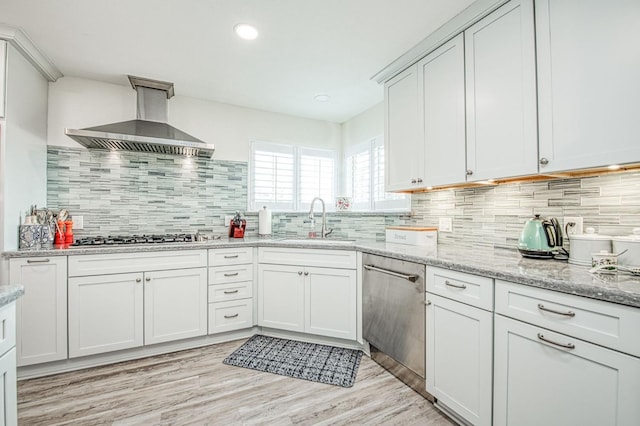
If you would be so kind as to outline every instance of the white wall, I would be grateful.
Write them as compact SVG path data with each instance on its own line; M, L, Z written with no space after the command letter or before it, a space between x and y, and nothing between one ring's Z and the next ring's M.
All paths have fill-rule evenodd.
M2 149L0 153L2 174L1 182L3 194L2 205L2 250L6 251L18 249L18 228L26 210L34 203L43 208L46 204L46 184L47 154L46 150L47 132L47 81L16 49L9 45L7 62L6 111L2 134Z
M358 144L384 134L384 106L382 101L367 110L349 120L342 125L342 136L343 150L350 146Z
M241 161L249 161L249 142L254 139L341 150L341 124L309 119L256 110L176 95L169 102L169 124L209 143L213 143L216 148L214 159ZM76 142L64 135L64 127L81 128L121 121L135 119L136 114L135 101L135 91L129 86L121 86L72 77L64 77L53 83L49 83L49 104L48 145L82 148ZM179 93L180 88L176 86L175 91Z

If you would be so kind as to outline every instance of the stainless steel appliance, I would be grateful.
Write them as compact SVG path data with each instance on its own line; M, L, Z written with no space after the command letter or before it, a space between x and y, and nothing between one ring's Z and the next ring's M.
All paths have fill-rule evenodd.
M87 148L114 151L119 150L139 152L147 152L212 158L215 145L206 143L168 124L168 99L174 96L173 83L132 76L128 76L132 86L137 93L137 119L82 129L65 129L65 134Z
M433 400L432 396L425 391L425 265L369 254L363 254L363 338L370 344L371 358L426 398Z
M113 236L104 237L102 236L79 238L71 245L76 246L106 246L130 244L155 244L185 242L190 242L203 241L198 238L199 234L163 234L161 235L139 235ZM219 237L220 236L212 238L215 239L221 238Z

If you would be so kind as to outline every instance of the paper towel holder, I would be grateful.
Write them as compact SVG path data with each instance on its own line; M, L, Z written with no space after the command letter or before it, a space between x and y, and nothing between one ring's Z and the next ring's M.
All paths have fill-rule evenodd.
M267 206L263 206L263 207L258 213L258 218L259 222L258 227L258 234L259 238L271 238L272 232L272 214L270 210Z

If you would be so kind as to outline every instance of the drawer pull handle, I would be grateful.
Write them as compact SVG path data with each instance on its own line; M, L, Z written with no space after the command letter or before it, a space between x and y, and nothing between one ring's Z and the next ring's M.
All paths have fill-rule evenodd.
M452 287L460 289L465 289L467 288L466 285L462 284L463 285L454 284L446 280L445 283L446 286Z
M225 319L229 319L233 318L238 317L239 314L235 313L237 314L231 315L224 315L224 317Z
M538 304L537 306L540 310L549 312L564 316L573 317L575 316L575 312L571 311L564 312L555 310L553 309L547 308L542 304Z
M224 291L224 294L233 294L238 293L239 290L235 289L237 290L228 291Z
M48 259L36 260L27 260L28 265L29 264L36 263L46 263L50 262L50 259L46 258Z
M543 341L560 347L568 349L575 349L575 345L571 343L564 344L553 341L546 338L540 333L537 334L538 339L542 340Z
M237 276L240 273L236 272L234 273L225 273L224 276L227 277Z
M236 254L237 255L225 255L224 258L226 259L230 259L237 258L240 256Z

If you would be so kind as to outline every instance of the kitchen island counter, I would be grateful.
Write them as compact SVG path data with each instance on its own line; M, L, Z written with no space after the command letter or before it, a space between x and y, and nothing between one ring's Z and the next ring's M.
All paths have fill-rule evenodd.
M247 238L243 239L224 239L193 243L150 244L90 247L69 247L44 250L22 250L2 253L5 258L15 258L117 253L162 251L188 249L208 249L250 246L267 247L282 246L297 248L307 248L341 250L356 250L366 253L376 254L448 269L586 297L640 308L640 277L621 272L617 274L591 274L588 267L569 264L565 261L529 259L521 257L515 248L513 250L482 247L473 248L439 245L436 253L420 247L362 240L356 241L333 240L307 242L300 239L275 238L271 239Z

